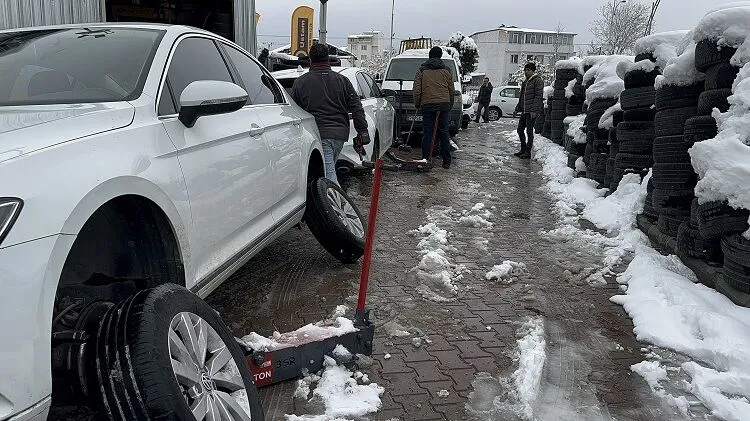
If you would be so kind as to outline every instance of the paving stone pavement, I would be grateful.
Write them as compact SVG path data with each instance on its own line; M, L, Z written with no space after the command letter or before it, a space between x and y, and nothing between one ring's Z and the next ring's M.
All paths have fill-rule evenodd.
M374 364L361 369L385 389L382 410L363 419L384 420L513 420L519 416L488 407L480 398L489 396L489 402L510 399L502 384L516 368L517 328L530 317L543 317L547 352L538 401L531 406L535 420L659 420L684 419L651 392L645 382L630 370L630 365L644 360L643 346L634 339L632 322L621 308L608 300L620 291L612 278L604 286L591 286L581 280L589 268L596 268L603 257L595 251L578 249L574 243L553 241L541 232L555 227L556 219L551 199L544 191L540 164L535 161L521 161L511 155L518 148L513 119L475 126L457 136L461 147L450 170L438 168L428 173L386 173L383 184L369 300L376 329ZM273 330L288 331L327 317L339 303L354 307L359 265L342 265L327 255L306 230L293 230L265 250L210 296L208 302L219 311L238 337L251 331L269 335ZM451 233L449 243L456 249L446 253L453 263L466 266L456 294L443 304L427 300L417 291L418 281L411 270L419 263L418 237L410 232L427 222L427 212L451 208L453 213L438 224ZM289 382L260 390L269 420L283 420L285 414L306 412L303 404L291 398L296 384ZM484 279L488 270L506 260L525 263L529 272L510 284ZM359 173L341 182L365 212L368 208L371 176ZM469 227L458 225L457 216L482 202L491 213L492 227ZM478 373L490 373L484 388L474 390ZM411 332L410 336L391 336L395 326Z

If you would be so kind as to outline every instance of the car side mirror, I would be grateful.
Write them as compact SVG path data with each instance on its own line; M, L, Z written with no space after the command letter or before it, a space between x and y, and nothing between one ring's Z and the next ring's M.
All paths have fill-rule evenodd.
M180 97L180 110L178 118L187 128L192 128L200 117L204 116L224 114L237 111L246 105L248 98L247 92L241 87L233 83L221 81L208 80L191 82L183 91Z
M376 78L378 79L374 79L375 83L379 85L382 85L383 81L383 79L381 78Z

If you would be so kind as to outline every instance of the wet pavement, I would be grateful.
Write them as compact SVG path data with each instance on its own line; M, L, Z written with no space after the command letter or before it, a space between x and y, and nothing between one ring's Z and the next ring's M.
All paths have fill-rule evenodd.
M539 397L530 405L534 420L658 420L685 419L660 399L655 397L644 380L630 370L630 365L645 360L643 346L634 339L632 322L621 307L608 300L620 290L611 275L596 287L583 280L600 265L602 255L595 250L544 235L558 223L552 200L545 191L539 162L521 161L511 155L518 147L512 120L474 126L456 138L461 147L449 171L438 167L430 173L386 173L383 183L369 299L376 328L374 363L361 370L385 389L381 411L368 417L377 420L518 420L508 382L517 366L517 329L532 316L544 320L547 360L542 373ZM275 330L285 332L328 317L339 303L354 307L360 265L343 265L327 255L306 230L293 230L271 245L208 298L238 336L254 331L268 336ZM425 278L415 268L421 261L418 244L422 236L409 232L431 221L450 233L445 255L454 265L456 291L425 288ZM293 400L294 381L260 390L269 420L284 420L284 414L304 414L304 403ZM365 212L369 201L371 174L361 173L346 178L341 182ZM507 259L525 264L528 270L511 282L488 281L484 274ZM462 220L478 202L485 205L484 215L493 225Z

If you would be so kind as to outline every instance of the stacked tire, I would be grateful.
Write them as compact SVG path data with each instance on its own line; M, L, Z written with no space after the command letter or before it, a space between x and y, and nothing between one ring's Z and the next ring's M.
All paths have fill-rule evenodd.
M654 81L660 72L657 68L650 72L638 69L626 72L625 77L625 90L621 93L620 100L623 111L623 120L617 125L618 153L615 158L615 167L610 190L616 191L623 176L628 173L636 173L644 175L653 164L652 151L655 133L654 118L655 112L653 108L655 101Z
M599 124L602 117L606 111L617 103L617 99L613 98L599 98L594 100L589 104L585 122L587 141L584 161L587 166L587 177L598 182L599 184L604 185L605 180L607 160L609 159L609 130L600 128Z
M548 139L551 139L551 124L552 126L551 117L551 108L547 107L545 107L545 111L544 112L545 116L544 120L543 129L541 133L542 136ZM550 102L550 99L548 99L548 102Z
M536 134L542 134L544 127L546 116L546 112L545 110L535 121L534 130Z
M613 127L609 131L609 148L604 180L604 186L609 189L613 182L616 159L616 157L619 152L619 139L617 133L617 126L623 121L624 115L624 111L618 111L613 114Z
M566 95L565 89L571 81L577 78L579 74L577 69L570 69L564 68L562 69L557 69L555 73L556 78L554 82L554 90L552 100L550 101L551 114L550 112L551 124L551 139L559 145L563 145L564 124L564 120L567 116L568 99Z
M583 104L585 101L585 89L582 83L583 79L583 75L577 74L576 81L572 89L573 95L568 98L568 103L566 109L566 114L568 117L581 115L583 111ZM569 84L573 81L571 80Z

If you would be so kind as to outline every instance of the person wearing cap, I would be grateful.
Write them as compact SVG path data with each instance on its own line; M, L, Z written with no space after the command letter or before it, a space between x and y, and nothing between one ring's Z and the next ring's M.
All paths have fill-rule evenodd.
M454 88L452 74L442 59L443 51L442 47L433 47L429 52L429 59L421 65L415 76L415 80L413 88L414 102L417 109L421 109L423 120L422 158L429 161L432 147L434 127L437 121L437 133L443 168L449 169L452 161L450 140L448 123L449 115L454 103Z
M345 143L347 142L350 132L349 114L352 115L355 129L358 134L354 141L357 152L361 154L365 151L363 145L369 144L370 140L368 130L368 125L359 95L348 78L332 70L329 60L329 50L327 45L316 43L311 48L309 53L310 65L310 71L300 77L294 82L291 93L293 100L302 108L314 116L320 133L324 157L326 178L337 183L336 163Z
M490 81L489 77L485 77L484 80L483 85L480 87L477 99L477 111L475 123L480 123L480 116L483 118L485 123L489 121L488 118L488 111L491 100L492 93L494 88Z

